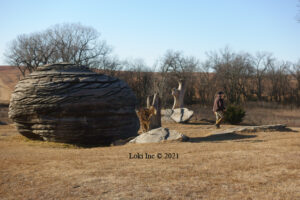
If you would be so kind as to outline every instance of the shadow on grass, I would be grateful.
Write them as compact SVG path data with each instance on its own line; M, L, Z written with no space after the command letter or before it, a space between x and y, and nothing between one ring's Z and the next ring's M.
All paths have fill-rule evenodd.
M44 147L49 148L47 147L54 148L69 148L73 149L88 148L107 147L109 147L113 145L110 143L96 143L92 144L78 143L65 142L53 141L45 141L37 137L35 138L29 138L21 134L19 134L14 137L11 139L18 141L22 141L26 143L30 146L35 146Z
M291 132L298 133L299 131L298 131L287 127L283 129L281 130L277 130L280 132Z
M185 124L192 125L212 125L215 123L211 122L188 122Z
M204 137L198 137L190 138L189 142L195 143L202 142L220 142L230 140L236 140L247 139L257 137L256 135L242 135L234 133L229 133L225 134L217 134Z
M248 142L253 143L264 142L267 140L238 140L234 142Z
M202 121L194 122L188 122L185 124L192 125L214 125L215 123L215 121L209 120L205 120L207 121L200 120ZM236 125L241 126L259 126L256 124L246 123L242 122L242 123ZM233 124L232 124L224 122L224 123L221 124L223 125L235 125Z
M196 121L190 122L189 121L185 124L194 125L211 125L215 124L215 120L211 120L202 118L202 119Z
M184 124L193 125L213 125L215 124L215 120L203 119L202 119L198 121L187 122ZM256 126L260 124L257 124L251 123L243 122L237 125L242 126ZM223 122L222 124L229 125L233 125L235 124L226 123L228 122Z

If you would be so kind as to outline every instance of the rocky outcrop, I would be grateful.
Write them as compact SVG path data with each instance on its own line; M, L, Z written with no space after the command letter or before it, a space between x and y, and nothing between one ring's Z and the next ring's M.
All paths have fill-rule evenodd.
M192 117L194 113L195 112L186 108L177 108L175 109L170 109L162 110L162 121L167 122L174 121L178 123L184 123L189 121Z
M129 143L156 143L168 141L178 141L182 142L184 141L188 141L189 139L188 137L174 130L170 130L167 128L159 127L161 128L153 129L145 133L143 133L135 138L129 141Z
M291 129L287 128L286 125L278 124L274 125L270 125L252 126L247 126L232 128L224 130L216 131L211 134L232 134L237 133L254 132L260 132L277 131L291 131Z
M88 144L109 144L115 140L128 138L136 135L139 128L139 122L135 112L136 98L132 91L126 83L116 78L111 77L94 73L84 66L78 66L62 63L39 67L32 73L27 76L17 84L11 98L9 109L9 117L15 122L16 126L20 133L28 138L69 143Z

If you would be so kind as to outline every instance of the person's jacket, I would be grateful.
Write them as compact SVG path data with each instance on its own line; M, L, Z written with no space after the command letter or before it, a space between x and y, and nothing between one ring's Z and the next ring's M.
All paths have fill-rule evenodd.
M214 103L213 108L213 112L222 111L226 110L225 109L224 99L223 99L218 96L215 100Z

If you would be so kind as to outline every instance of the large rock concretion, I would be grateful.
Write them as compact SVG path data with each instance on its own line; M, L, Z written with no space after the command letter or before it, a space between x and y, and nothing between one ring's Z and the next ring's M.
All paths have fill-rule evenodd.
M36 71L27 76L17 84L11 98L9 109L9 117L14 121L19 132L28 138L69 143L82 144L101 144L106 145L116 140L129 138L136 135L139 128L139 122L135 112L136 98L134 94L127 84L119 79L95 73L83 66L76 66L71 64L62 63L38 67Z

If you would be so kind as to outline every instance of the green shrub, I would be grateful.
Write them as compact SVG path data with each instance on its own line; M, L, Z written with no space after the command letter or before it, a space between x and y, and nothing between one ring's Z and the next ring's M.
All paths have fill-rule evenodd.
M243 121L243 117L244 118L246 113L242 107L237 105L229 105L226 109L226 111L224 115L224 117L225 121L231 124L238 124Z

